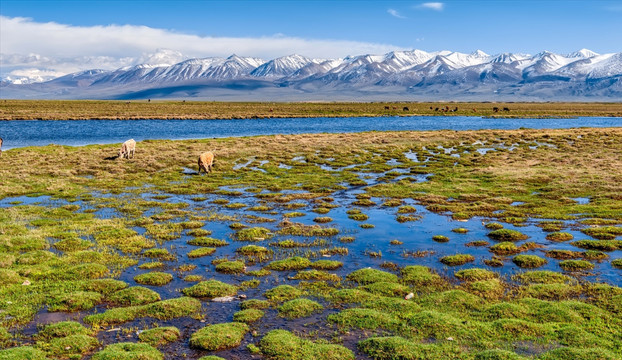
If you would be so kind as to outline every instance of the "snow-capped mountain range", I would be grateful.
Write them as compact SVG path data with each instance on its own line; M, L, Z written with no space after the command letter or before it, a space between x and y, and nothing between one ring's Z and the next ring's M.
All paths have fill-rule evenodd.
M63 76L43 83L19 84L3 81L0 88L2 98L100 98L111 99L180 98L248 100L367 100L391 98L422 100L499 100L622 100L622 53L605 54L601 55L586 49L568 54L557 54L546 51L533 55L510 53L490 55L478 50L470 54L449 51L429 52L419 50L396 51L381 55L361 55L335 59L313 59L299 55L285 56L267 61L256 58L232 55L227 58L190 59L171 65L138 65L110 71L88 70Z

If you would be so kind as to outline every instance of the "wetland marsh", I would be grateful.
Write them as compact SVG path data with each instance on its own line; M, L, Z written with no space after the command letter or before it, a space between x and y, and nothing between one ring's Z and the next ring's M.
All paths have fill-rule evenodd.
M107 160L118 151L118 145L36 146L10 149L0 159L0 347L0 359L110 359L114 358L177 359L380 359L621 359L622 353L622 131L621 127L536 130L414 131L279 135L193 140L146 140L138 143L135 159ZM217 161L211 175L197 175L196 156L206 150L214 151Z

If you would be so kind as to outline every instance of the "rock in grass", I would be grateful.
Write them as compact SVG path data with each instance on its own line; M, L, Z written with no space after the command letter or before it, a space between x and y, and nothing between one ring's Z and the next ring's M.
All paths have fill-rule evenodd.
M512 260L516 265L522 268L537 268L542 266L546 264L547 260L536 255L516 255Z
M296 298L302 295L302 291L290 285L280 285L268 290L263 295L270 300L278 302L289 300Z
M594 269L594 264L590 263L589 261L581 260L566 260L560 262L559 265L563 270L568 271L583 271L590 270Z
M247 324L236 322L230 323L223 323L206 326L193 334L190 339L190 346L210 351L214 351L232 348L239 346L244 336L250 329Z
M224 283L217 280L210 280L206 281L203 281L188 288L183 289L182 291L185 295L195 297L204 297L211 298L227 296L233 296L237 294L238 289L236 286Z
M306 317L310 315L315 312L320 311L324 308L322 305L314 301L307 299L302 298L291 300L286 302L278 308L279 315L282 317L290 318L290 319Z
M147 285L158 286L162 286L167 284L172 281L173 277L171 274L162 272L155 271L135 276L134 279L137 283Z
M109 345L101 351L93 355L92 360L134 360L138 359L143 360L163 360L164 356L160 351L148 344L142 343L137 343L125 342L123 343L118 343Z
M371 268L366 268L362 269L356 270L347 275L346 280L353 281L361 285L371 284L377 282L392 282L397 283L398 279L397 275L387 272Z
M308 340L302 339L285 330L272 330L265 335L260 342L259 346L262 352L267 358L274 359L323 360L351 360L355 359L354 355L352 351L340 345L326 344L319 344Z
M494 230L487 234L490 238L499 241L517 241L524 240L528 238L528 236L518 231L509 229L497 229L499 230Z
M263 317L265 313L261 310L252 308L247 309L236 312L233 316L233 320L237 322L250 323L257 321Z
M451 266L456 266L463 265L469 262L473 262L475 259L472 255L466 254L455 254L457 255L446 256L440 259L441 262L446 265Z
M138 336L141 341L149 344L153 346L158 346L163 345L170 342L177 341L180 336L180 332L178 328L171 326L167 327L158 327L150 329L140 332Z
M295 270L300 270L308 267L311 265L311 261L309 259L301 257L291 257L286 259L273 261L266 266L267 269L272 270L280 271Z
M159 294L153 290L140 286L136 286L125 289L116 292L108 297L108 300L114 304L120 306L126 306L141 305L145 304L152 303L161 299Z

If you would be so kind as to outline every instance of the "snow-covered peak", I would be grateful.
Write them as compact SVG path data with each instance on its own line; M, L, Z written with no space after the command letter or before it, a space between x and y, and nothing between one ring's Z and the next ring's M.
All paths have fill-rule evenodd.
M319 63L320 61L311 59L297 54L281 57L269 61L259 66L251 72L251 76L266 77L280 77L289 75L311 63Z
M491 56L481 50L478 49L470 54L470 56L475 57L484 58L488 58Z
M570 53L565 57L572 58L590 58L596 56L600 55L599 54L588 49L583 48L583 49Z

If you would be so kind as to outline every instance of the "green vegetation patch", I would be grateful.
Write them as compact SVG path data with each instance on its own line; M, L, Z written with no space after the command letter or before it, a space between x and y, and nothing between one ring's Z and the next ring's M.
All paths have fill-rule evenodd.
M617 268L622 269L622 258L618 259L616 259L612 261L611 262L612 266L616 267Z
M404 267L401 271L402 281L408 284L413 285L417 288L428 288L432 287L437 288L441 288L445 286L446 282L437 274L432 272L430 268L424 266L416 265Z
M344 264L340 261L332 260L319 260L314 262L310 265L313 269L324 270L335 270L342 267L343 265Z
M194 249L188 252L187 254L188 258L198 258L211 255L215 253L216 252L216 248L208 247L199 247L201 248Z
M269 253L271 251L266 248L266 247L255 245L246 245L236 249L236 252L242 255L249 256L255 256Z
M229 274L239 274L245 272L246 268L244 261L238 260L234 261L225 261L218 264L215 266L216 271Z
M491 238L498 241L514 241L514 242L527 239L528 236L516 230L506 229L498 229L490 232L486 235Z
M459 271L454 274L455 277L461 280L468 281L473 281L488 280L497 278L498 274L485 269L477 268L473 268L471 269L464 269Z
M582 260L564 260L559 263L559 265L563 270L572 272L573 271L583 271L590 270L594 269L594 264L588 261Z
M243 241L260 241L268 239L272 237L273 235L269 229L261 227L254 227L250 228L240 229L235 235L238 240Z
M569 233L565 232L553 232L546 235L546 239L549 240L559 242L568 241L573 239L573 235Z
M158 327L150 329L140 332L138 336L141 341L149 344L153 346L160 346L172 342L176 341L180 338L181 334L178 328L171 326L166 327Z
M323 306L315 301L303 298L300 298L287 301L278 308L279 316L288 318L292 319L306 317L310 315L315 312L323 311Z
M338 275L319 270L314 269L312 270L304 271L300 271L291 279L302 280L312 280L327 281L338 282L342 279Z
M103 297L99 292L83 291L78 291L74 292L66 293L53 297L47 301L48 307L48 311L53 312L59 311L72 312L86 310L93 308L96 305L102 302Z
M297 257L286 258L288 259L277 260L270 263L266 265L266 269L278 271L299 270L304 269L311 266L311 261L306 258L295 256Z
M547 260L536 255L516 255L512 260L516 265L522 268L535 268L540 267L546 264Z
M394 274L380 270L371 268L365 268L356 270L347 275L346 280L353 281L361 285L371 284L375 282L398 282L398 277Z
M228 245L229 243L223 240L209 237L197 237L186 242L190 245L196 246L215 247L220 247Z
M48 341L54 338L59 338L66 337L72 335L93 335L92 331L86 328L81 324L77 322L73 321L61 321L61 322L50 324L46 326L37 335L38 339L48 340Z
M157 271L147 273L138 275L133 278L137 283L145 285L160 286L166 285L173 280L173 276L171 274Z
M253 308L249 308L236 312L233 316L233 320L237 322L250 323L255 322L262 318L265 314L263 310Z
M576 241L571 244L584 249L594 250L609 251L622 250L622 240L579 240L581 241Z
M308 340L302 339L285 330L272 330L265 335L260 342L259 346L262 353L270 359L295 360L351 360L355 359L354 355L352 351L340 345L317 343Z
M135 286L129 288L118 291L109 296L108 300L112 303L119 306L127 306L142 305L155 302L161 300L160 295L156 292L150 289L143 287L139 286Z
M44 360L48 359L43 351L37 348L30 346L21 346L19 347L15 347L3 350L0 350L0 359L5 360Z
M449 241L449 238L447 236L441 235L434 235L432 238L433 240L437 242L444 243Z
M195 297L204 297L211 298L229 296L233 296L237 294L238 288L233 285L227 284L217 280L210 280L206 281L203 281L188 288L183 289L182 291L185 295Z
M303 294L302 291L290 285L280 285L268 290L263 295L270 300L277 302L280 302L290 300L297 298Z
M604 226L602 227L592 227L581 229L582 232L587 235L600 240L613 240L618 236L622 236L622 227L614 226Z
M402 297L409 293L411 290L408 286L392 282L375 282L361 287L365 290L375 295L395 297L395 296Z
M196 299L187 297L181 297L155 302L150 304L110 309L102 313L85 316L83 320L86 324L103 325L119 324L130 321L140 317L148 316L163 320L167 320L184 316L188 316L199 312L201 308L201 302Z
M134 360L138 359L143 360L163 360L164 358L163 354L157 349L148 344L142 343L137 343L126 342L122 343L119 343L108 345L101 351L93 355L92 360Z
M572 282L572 278L560 273L552 271L540 270L542 271L530 271L518 274L513 276L513 278L524 284L564 284Z
M267 300L253 299L243 301L240 305L241 310L252 309L268 309L270 306L270 302L266 301Z
M206 326L192 334L190 340L190 346L210 351L222 350L236 347L240 345L244 336L250 329L247 324L238 322L233 322L229 323L223 323Z
M472 255L468 254L455 254L457 255L452 255L443 257L439 260L444 264L450 266L456 266L463 265L470 262L473 262L475 259Z

